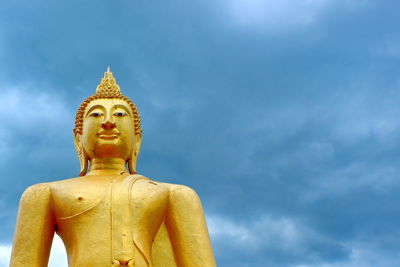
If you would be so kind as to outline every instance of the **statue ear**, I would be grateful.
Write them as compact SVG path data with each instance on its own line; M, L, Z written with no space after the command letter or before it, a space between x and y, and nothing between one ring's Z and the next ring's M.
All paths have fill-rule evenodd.
M136 135L136 142L135 147L133 152L132 150L132 154L131 156L128 160L128 168L130 173L132 174L136 174L136 164L138 156L140 150L141 142L141 135Z
M88 158L80 141L80 136L79 134L75 134L74 137L74 141L76 152L77 150L80 166L80 171L79 175L83 177L86 173L88 168Z

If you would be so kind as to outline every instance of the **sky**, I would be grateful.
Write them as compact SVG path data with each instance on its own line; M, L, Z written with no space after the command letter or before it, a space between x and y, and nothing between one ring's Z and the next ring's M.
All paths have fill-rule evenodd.
M105 1L16 0L3 2L0 11L0 125L0 252L0 266L8 266L19 199L24 189L33 184L75 177L79 174L79 166L73 144L74 115L81 102L93 93L109 64L123 92L135 102L142 117L143 139L137 167L138 172L154 180L187 185L196 190L202 200L218 267L400 267L400 19L398 12L400 5L397 1L357 0L184 0L145 1L133 0ZM49 266L67 266L61 240L55 239Z

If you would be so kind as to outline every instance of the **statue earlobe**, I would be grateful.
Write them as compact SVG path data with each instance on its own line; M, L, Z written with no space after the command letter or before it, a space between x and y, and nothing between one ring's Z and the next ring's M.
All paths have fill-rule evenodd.
M83 176L86 174L88 167L88 158L81 143L80 142L79 138L79 134L75 134L74 141L76 152L77 150L80 166L80 171L79 176Z
M130 174L136 174L136 160L133 156L129 159L128 160L128 167Z
M136 135L136 144L131 156L128 160L128 168L130 173L132 174L136 174L136 164L138 156L140 150L141 142L141 137L140 135Z

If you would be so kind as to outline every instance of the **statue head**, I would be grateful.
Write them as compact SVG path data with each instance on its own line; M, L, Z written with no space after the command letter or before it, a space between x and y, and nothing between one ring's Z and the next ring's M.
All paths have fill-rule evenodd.
M130 173L136 173L136 162L140 148L142 130L140 124L140 117L137 109L134 103L127 97L122 94L118 85L109 68L97 87L96 93L87 98L80 106L76 114L74 133L74 140L80 163L80 176L85 175L88 169L89 162L95 158L120 158L126 161Z

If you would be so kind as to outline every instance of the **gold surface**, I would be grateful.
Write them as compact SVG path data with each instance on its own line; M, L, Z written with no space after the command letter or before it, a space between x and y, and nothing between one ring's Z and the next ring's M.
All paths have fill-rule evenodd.
M77 113L74 139L81 167L79 177L70 179L33 185L26 190L21 197L10 266L36 267L47 266L53 236L55 232L61 237L66 248L69 266L77 267L94 266L176 267L216 267L201 203L195 191L185 186L156 182L136 173L136 161L140 148L142 133L139 114L133 102L123 95L109 68L94 94L82 103Z

